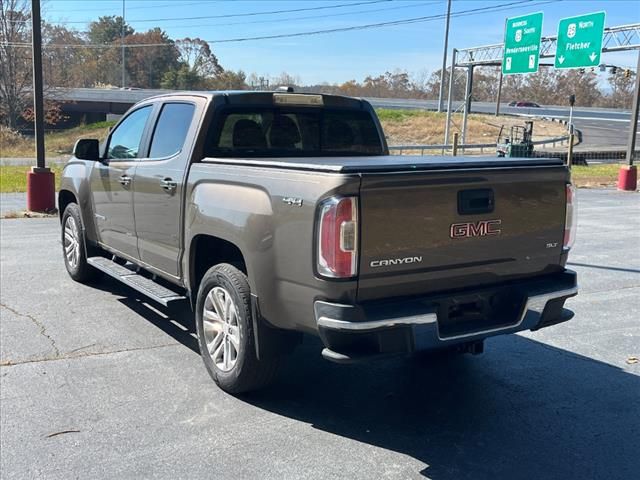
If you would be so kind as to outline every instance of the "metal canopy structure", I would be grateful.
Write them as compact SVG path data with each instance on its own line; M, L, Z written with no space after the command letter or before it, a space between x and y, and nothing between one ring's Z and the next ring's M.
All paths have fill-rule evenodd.
M504 43L461 49L453 48L451 69L449 79L455 79L455 67L464 67L467 71L467 79L465 91L462 134L462 144L466 142L467 117L471 108L472 96L473 68L477 66L501 66L504 52ZM640 23L624 25L605 28L603 34L602 53L606 53L633 50L640 50ZM540 58L554 58L556 54L557 42L557 35L542 37L540 45ZM454 81L450 81L444 144L449 145L449 135L452 112L453 92ZM496 109L496 116L499 111L500 93L502 82L502 72L500 78L500 84Z
M604 28L602 53L639 49L640 47L640 23ZM456 67L463 67L471 65L475 66L480 65L501 65L502 61L504 44L501 43L457 50L457 56ZM540 58L551 58L555 57L557 42L557 35L542 37L540 48Z

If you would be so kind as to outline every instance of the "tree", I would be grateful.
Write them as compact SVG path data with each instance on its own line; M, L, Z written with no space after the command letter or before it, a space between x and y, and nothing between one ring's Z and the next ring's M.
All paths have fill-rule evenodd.
M503 78L502 98L506 101L517 101L528 100L526 91L527 87L525 75L505 75Z
M619 71L616 73L610 73L607 80L611 88L611 93L606 101L608 105L615 108L631 108L633 99L635 80L636 82L637 75L626 75Z
M339 87L340 93L344 95L351 96L355 96L359 95L362 87L356 80L353 79L343 83Z
M552 87L554 95L550 95L549 101L544 103L552 103L560 105L567 104L569 95L574 94L576 97L576 106L593 106L598 104L602 101L603 95L598 86L598 79L596 74L590 71L572 70L567 70L557 74L557 80Z
M217 57L213 54L208 43L202 39L196 38L185 38L175 41L175 48L178 54L176 66L165 72L162 78L161 84L162 88L177 89L206 89L211 88L211 83L213 82L224 73L224 69L219 65Z
M437 70L432 73L430 78L426 84L426 94L428 98L436 99L439 97L439 93L441 74L441 70ZM456 69L454 79L453 100L463 100L465 95L465 76L461 73L460 69ZM445 98L447 98L449 85L450 69L445 70L444 80L445 86Z
M200 77L186 65L182 65L177 69L171 69L164 74L160 85L162 89L183 90L193 90L202 88L202 78Z
M235 71L225 70L214 78L206 80L206 88L214 90L243 90L248 88L247 83L247 75L241 70Z
M499 75L498 71L490 67L485 67L483 68L476 68L474 71L472 96L474 101L495 102L497 98L499 79Z
M541 67L538 72L530 74L526 76L526 98L518 98L518 100L531 101L542 104L554 104L559 96L558 87L558 81L560 77L559 71L549 68Z
M101 16L98 20L89 24L89 28L87 36L91 44L111 44L122 37L123 29L124 27L124 37L134 34L134 30L130 25L126 24L121 16Z
M25 109L29 105L30 93L30 87L32 80L31 69L31 49L22 47L15 44L30 44L31 39L30 18L29 9L26 0L0 0L0 36L3 40L0 44L0 117L2 122L10 128L16 129Z
M122 58L120 44L124 33L126 43L126 37L134 34L134 29L124 21L121 16L102 16L96 21L90 23L87 35L88 42L92 45L105 45L105 48L91 48L84 52L85 70L89 70L94 83L99 83L111 85L117 85L121 84L122 68Z
M44 23L42 28L43 48L43 71L44 81L48 86L63 87L92 86L92 82L87 81L87 71L85 58L87 49L66 46L71 45L80 47L86 44L80 33L67 29L63 26Z
M215 77L223 72L223 68L219 64L217 57L212 52L208 43L200 38L186 38L175 41L175 45L179 53L178 61L183 65L187 66L189 70L202 79Z
M126 59L127 71L129 78L129 85L140 88L159 88L166 72L179 68L179 53L174 43L162 29L157 27L144 33L134 33L125 38L125 44L128 45Z
M296 75L292 75L288 73L283 71L280 75L275 77L271 79L271 83L274 87L283 86L296 86L302 84L300 77Z

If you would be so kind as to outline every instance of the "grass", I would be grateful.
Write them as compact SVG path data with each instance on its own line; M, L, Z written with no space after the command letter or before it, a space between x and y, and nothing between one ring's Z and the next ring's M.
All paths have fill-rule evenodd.
M577 165L572 167L572 179L575 185L579 187L593 187L612 186L616 185L620 164L596 164L598 165L582 166Z
M419 110L410 110L388 109L377 109L376 112L380 121L391 122L403 121L409 118L420 117L428 117L437 118L442 115L436 112L427 111Z
M105 139L109 128L114 125L114 121L104 121L87 125L83 125L66 130L47 132L45 135L45 148L47 156L58 157L66 155L71 155L75 142L81 138L99 138L100 140ZM33 157L35 149L34 139L29 137L25 137L6 129L0 129L0 157L11 158L9 157L26 158Z
M29 166L0 165L0 193L11 193L26 192L27 181L26 178L27 173L32 168ZM51 168L55 175L56 187L56 191L58 189L63 166L59 165L52 165Z

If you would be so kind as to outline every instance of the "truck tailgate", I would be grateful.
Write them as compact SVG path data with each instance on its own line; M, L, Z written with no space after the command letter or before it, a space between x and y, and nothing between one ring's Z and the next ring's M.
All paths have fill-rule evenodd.
M569 175L564 165L542 165L536 166L483 167L479 165L471 169L447 169L431 171L363 173L360 196L360 253L358 299L362 301L487 285L560 270L565 217L565 188Z

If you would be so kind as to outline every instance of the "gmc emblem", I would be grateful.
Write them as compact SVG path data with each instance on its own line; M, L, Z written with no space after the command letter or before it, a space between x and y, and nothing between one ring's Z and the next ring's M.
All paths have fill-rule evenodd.
M451 225L450 230L450 238L460 238L477 237L494 235L498 235L501 233L501 229L497 227L501 224L501 220L497 219L498 220L488 220L475 222L457 223Z

